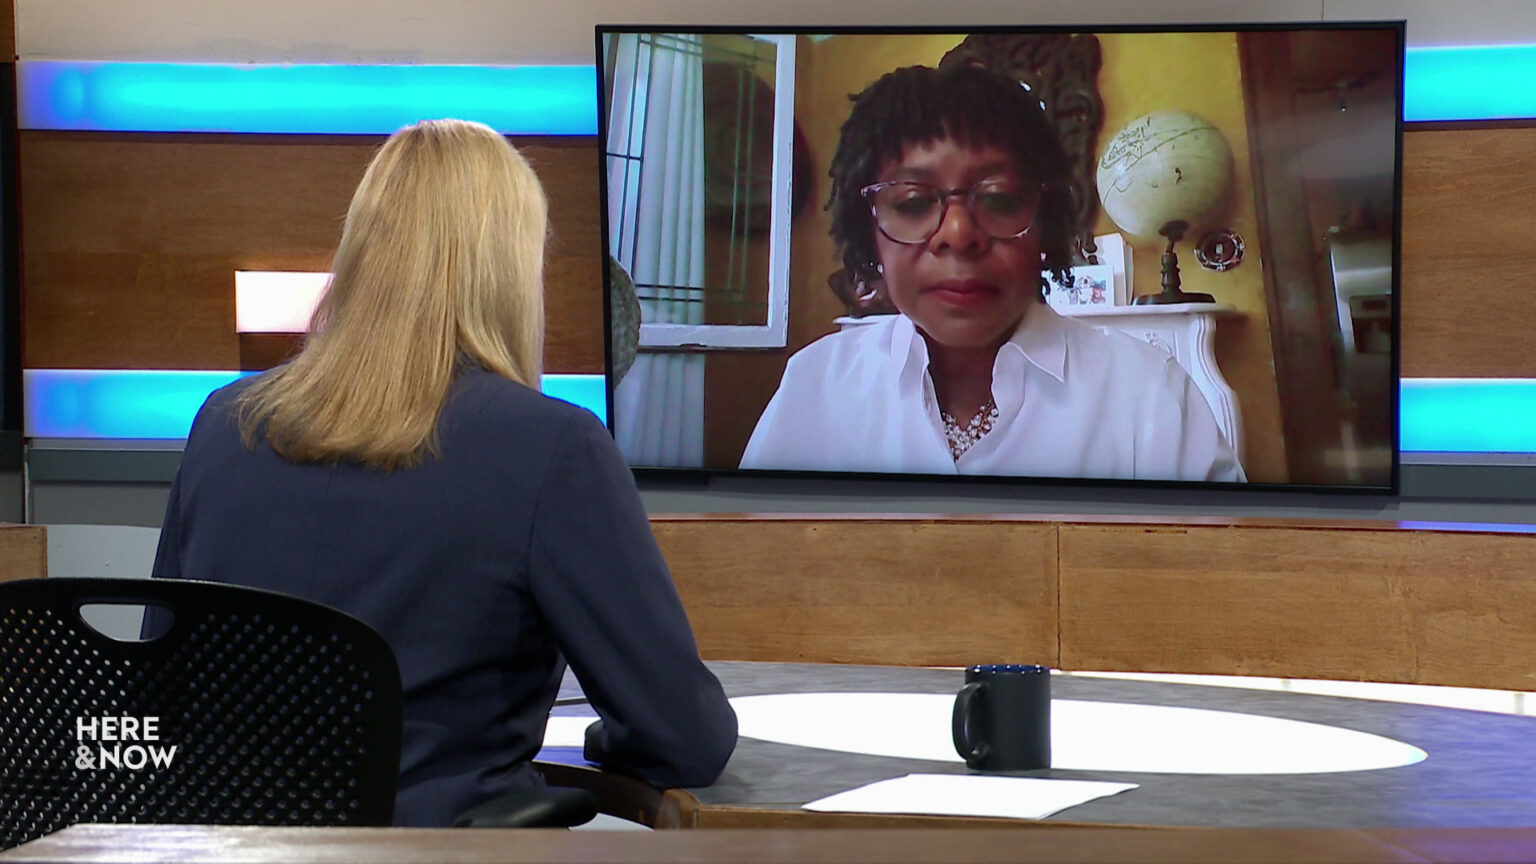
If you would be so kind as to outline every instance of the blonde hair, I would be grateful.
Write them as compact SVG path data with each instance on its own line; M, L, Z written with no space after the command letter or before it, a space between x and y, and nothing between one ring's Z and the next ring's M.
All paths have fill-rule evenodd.
M436 423L458 368L468 362L538 390L542 366L544 321L542 283L548 205L537 177L523 157L500 134L481 124L452 120L418 122L391 135L371 162L349 206L328 289L317 308L302 352L288 364L263 376L239 397L240 426L247 447L263 436L279 454L294 462L349 461L384 470L408 467L437 452Z

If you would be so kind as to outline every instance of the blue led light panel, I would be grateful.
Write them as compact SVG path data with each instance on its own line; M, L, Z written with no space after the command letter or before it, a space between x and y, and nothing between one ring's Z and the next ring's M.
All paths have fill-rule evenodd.
M385 134L422 119L449 117L478 120L506 134L596 135L596 72L592 66L437 66L289 65L25 61L18 63L21 128L93 131ZM1415 47L1405 53L1404 120L1434 121L1536 118L1536 45Z
M24 372L24 432L27 437L124 439L185 437L198 408L211 391L248 373L226 371L103 370L32 369ZM1404 452L1485 452L1536 453L1536 380L1464 379L1405 379L1401 391L1401 445ZM606 391L603 375L551 374L543 376L542 392L591 410L600 419L606 419Z
M23 371L23 423L25 437L127 439L185 438L200 406L210 393L248 373L234 371L28 369Z
M1404 117L1405 121L1455 121L1536 118L1536 45L1509 45L1408 49L1405 60Z
M1401 449L1405 452L1478 453L1536 453L1536 379L1404 379L1401 388Z
M28 61L17 64L21 128L90 131L386 134L419 120L452 117L482 122L505 134L552 135L596 135L596 75L592 66L402 66L262 65Z
M185 439L198 409L212 391L253 372L221 371L33 369L23 371L24 435L30 438L98 439ZM603 375L546 374L542 379L543 393L588 409L604 421L606 417L606 387Z

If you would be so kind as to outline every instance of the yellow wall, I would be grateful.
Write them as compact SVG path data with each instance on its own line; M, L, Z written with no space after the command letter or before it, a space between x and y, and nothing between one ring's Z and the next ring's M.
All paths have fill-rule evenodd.
M1236 231L1246 243L1245 259L1238 267L1219 274L1200 267L1192 252L1198 229L1177 248L1184 290L1209 293L1219 302L1237 307L1242 318L1224 320L1218 329L1217 358L1224 375L1240 398L1245 430L1245 467L1251 481L1283 482L1286 478L1285 457L1262 271L1263 251L1259 241L1238 50L1232 33L1100 34L1103 61L1099 84L1106 117L1099 141L1100 155L1113 135L1130 121L1156 110L1180 110L1203 116L1222 132L1234 154L1233 186L1230 202L1219 225ZM1135 252L1134 294L1149 294L1161 291L1160 256L1163 238L1129 237ZM1098 235L1119 230L1102 211L1094 231Z
M1100 153L1116 131L1133 119L1154 110L1182 109L1206 117L1224 134L1234 152L1234 189L1222 226L1237 230L1248 247L1243 264L1222 274L1204 270L1195 260L1188 240L1179 250L1184 289L1208 292L1242 313L1222 321L1218 331L1216 358L1242 405L1248 477L1257 482L1284 482L1287 474L1261 266L1238 53L1233 34L1100 34L1104 61L1098 85L1104 100L1105 122L1097 143ZM818 42L801 40L796 101L797 120L810 143L817 184L811 206L794 227L790 343L793 350L832 330L832 320L844 310L826 287L826 276L839 267L828 233L826 174L849 103L847 98L886 72L907 64L935 65L963 36L834 37ZM1129 238L1134 254L1134 291L1138 294L1159 291L1161 238ZM1110 233L1120 230L1101 213L1094 233Z

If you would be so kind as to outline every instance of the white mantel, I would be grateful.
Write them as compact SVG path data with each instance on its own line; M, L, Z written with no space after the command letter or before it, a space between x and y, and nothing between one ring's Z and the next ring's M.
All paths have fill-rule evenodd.
M1232 305L1216 303L1183 303L1159 305L1091 307L1056 310L1063 315L1080 319L1100 327L1116 329L1171 353L1186 370L1209 403L1219 427L1241 462L1244 456L1241 410L1236 395L1223 376L1215 359L1214 340L1218 319L1238 317L1243 314Z

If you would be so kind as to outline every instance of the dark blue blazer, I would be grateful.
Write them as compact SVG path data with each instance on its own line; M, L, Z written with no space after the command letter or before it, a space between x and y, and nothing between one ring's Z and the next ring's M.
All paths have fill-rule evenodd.
M718 777L736 742L736 719L716 678L703 666L672 580L655 542L631 474L604 427L591 413L485 371L465 370L457 380L439 422L440 455L412 468L384 473L351 464L294 464L262 444L251 450L242 444L231 404L249 380L215 391L196 417L168 505L153 575L248 585L305 597L348 611L383 633L399 659L405 698L402 760L395 818L397 825L448 825L457 813L505 791L542 782L531 766L567 660L603 723L588 735L587 758L660 787L709 785Z

